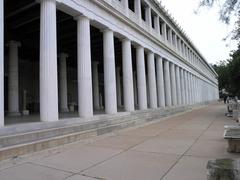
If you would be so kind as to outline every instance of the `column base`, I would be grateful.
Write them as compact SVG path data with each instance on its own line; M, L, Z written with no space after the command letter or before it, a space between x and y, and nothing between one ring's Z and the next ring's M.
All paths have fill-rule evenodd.
M9 112L8 111L7 116L12 117L17 116L21 116L21 113L19 112Z

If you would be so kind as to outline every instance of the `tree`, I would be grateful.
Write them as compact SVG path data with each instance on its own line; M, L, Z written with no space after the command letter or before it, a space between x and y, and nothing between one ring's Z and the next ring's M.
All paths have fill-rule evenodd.
M220 90L225 89L232 95L236 95L240 97L240 42L239 43L240 38L240 0L200 0L199 8L200 7L212 7L214 4L223 2L220 5L220 12L219 19L223 22L227 24L229 24L230 20L236 15L237 19L235 23L235 28L232 30L231 37L239 42L238 50L232 52L230 56L230 59L226 61L221 61L217 64L213 66L218 75L219 87Z
M230 90L232 94L236 94L236 95L240 96L240 48L237 49L239 50L237 50L231 55L232 59L228 64L228 72L229 86L229 90Z
M233 16L237 16L237 19L235 23L235 27L232 31L232 35L231 33L232 39L235 39L239 41L240 37L240 0L223 0L223 2L224 3L220 4L220 14L219 19L223 22L227 24L229 24L229 23ZM222 2L221 0L200 0L199 6L201 7L205 6L208 7L212 7L214 4Z
M218 75L219 87L220 90L224 89L232 95L236 95L240 97L240 46L237 51L232 52L231 57L229 60L225 61L221 61L213 66L214 70L216 71Z

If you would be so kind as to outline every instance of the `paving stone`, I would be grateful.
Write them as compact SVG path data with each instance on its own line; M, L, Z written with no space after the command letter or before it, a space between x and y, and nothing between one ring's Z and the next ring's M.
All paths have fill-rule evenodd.
M99 140L96 141L88 144L88 145L95 146L105 147L116 148L125 150L138 144L142 142L148 138L146 137L137 137L119 136L113 136L109 137Z
M55 154L51 156L38 160L34 160L34 163L39 164L58 169L69 171L76 173L77 173L91 166L107 159L121 152L121 150L101 147L87 146L80 145L78 146L74 146L76 147L71 150L65 151L58 154Z
M66 172L50 168L33 164L29 163L25 163L23 164L9 168L3 171L0 171L0 179L3 180L62 180L71 175L71 173Z
M194 140L181 140L165 139L153 138L149 140L148 140L141 144L133 148L133 150L147 152L161 153L172 154L182 155L194 142Z
M208 161L208 158L193 157L189 156L184 156L177 164L177 165L173 167L169 173L162 179L165 180L202 180L206 179L207 175L206 165Z
M171 155L151 153L140 152L128 151L117 156L110 160L104 162L98 165L83 172L85 174L89 175L93 177L99 177L108 180L159 180L176 161L179 157L175 155Z
M202 157L217 158L233 156L239 156L237 155L231 154L227 152L227 141L222 139L222 141L204 140L200 140L194 144L192 148L186 153L188 155Z

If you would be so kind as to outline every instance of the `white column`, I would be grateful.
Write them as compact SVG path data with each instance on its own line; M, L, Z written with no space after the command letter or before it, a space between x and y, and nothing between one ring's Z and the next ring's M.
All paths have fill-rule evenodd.
M58 93L57 72L57 45L56 22L56 0L41 0L40 27L40 117L41 121L58 121Z
M124 102L124 106L126 111L134 111L134 97L133 86L133 82L132 63L132 59L131 44L130 40L126 39L123 39L122 44L122 58L123 76L123 80Z
M170 71L171 85L171 91L172 99L172 103L175 107L177 104L177 100L176 85L176 79L175 74L176 76L175 71L175 65L172 63L170 63Z
M156 30L158 34L160 34L160 30L159 17L157 14L154 18L155 27L155 31Z
M150 28L151 30L152 26L151 15L151 8L150 7L146 7L145 11L146 15L145 18L146 16L146 21Z
M191 102L191 97L190 94L191 96L190 88L190 84L189 80L190 82L189 76L189 72L186 72L186 76L187 88L187 100L189 101L187 101L190 106Z
M96 110L100 110L100 99L99 92L100 94L99 89L99 83L98 68L99 62L95 61L93 61L93 69L92 67L93 71L93 97L94 109Z
M109 29L106 29L103 34L104 56L104 80L105 100L105 110L107 114L113 114L117 113L117 108L116 89L116 85L115 66L115 55L114 42L114 38L113 31Z
M191 93L191 104L194 104L194 88L193 84L194 86L193 81L193 76L194 75L190 74L190 81L191 85L190 83Z
M150 108L157 108L157 96L156 85L156 81L155 64L154 53L152 52L148 52L148 60L147 58L148 66L148 78L149 88L149 92Z
M182 104L181 99L181 87L180 83L181 85L180 74L179 68L180 67L176 66L176 87L177 91L176 89L177 93L177 104L180 106Z
M172 47L173 45L173 41L172 34L172 30L173 29L169 28L169 42Z
M139 109L142 110L147 109L147 98L146 81L145 63L144 56L144 48L140 46L138 46L136 50L136 58L137 74L138 98Z
M141 0L134 0L135 6L135 12L137 15L139 20L139 22L142 18L141 14L142 16L141 8Z
M93 116L93 108L92 87L92 82L91 61L91 55L90 34L90 21L87 17L83 16L79 16L78 18L77 16L77 28L78 48L77 46L78 52L78 112L80 117L89 117Z
M14 41L10 41L8 44L9 50L9 54L8 73L8 115L11 116L16 116L20 115L19 108L19 82L18 63L19 59L18 54L18 48L22 45L18 42Z
M185 105L186 103L185 88L184 73L184 71L181 67L180 71L181 77L181 99L182 105Z
M192 75L193 74L189 73L189 84L190 88L189 86L190 90L190 104L193 104L193 94L192 81Z
M185 69L184 71L184 82L185 96L185 105L188 105L189 104L188 99L189 101L188 96L189 91L188 93L188 87L187 80L188 82L187 77L187 73Z
M4 0L0 0L0 127L4 126Z
M60 89L59 87L60 95L60 111L63 112L69 112L68 106L67 87L67 69L66 60L68 57L68 55L64 53L61 53L59 57L60 62L59 63L59 83Z
M163 69L163 62L162 57L158 56L156 61L157 75L157 90L159 107L165 107L165 99L164 84Z
M163 31L163 37L166 43L167 41L167 26L165 22L163 22L163 28L162 26L163 30L162 33Z
M172 104L171 89L170 74L169 65L169 61L164 61L164 79L165 87L164 85L165 89L165 96L166 106L171 106Z
M129 11L128 0L122 0L125 11L127 17L129 13Z
M122 96L121 81L121 71L120 67L117 67L116 80L117 86L116 84L117 88L117 103L118 107L121 107L122 105Z

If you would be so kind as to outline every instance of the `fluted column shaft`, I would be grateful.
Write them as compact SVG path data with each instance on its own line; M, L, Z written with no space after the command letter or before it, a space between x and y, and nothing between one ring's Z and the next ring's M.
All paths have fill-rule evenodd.
M18 48L22 45L18 42L14 41L10 41L8 44L9 50L9 54L8 73L8 115L11 116L15 116L20 115L19 108L19 82L18 63L19 60L18 55Z
M165 87L164 85L165 89L165 96L166 106L171 106L172 104L171 89L170 74L169 65L169 61L164 61L164 79Z
M69 111L68 107L67 86L67 67L66 60L68 56L67 54L63 53L61 53L59 59L60 59L59 66L60 64L59 71L59 83L60 89L59 87L60 95L60 108L61 112L67 112Z
M145 63L144 56L144 48L140 46L136 48L136 55L137 73L137 78L138 100L139 108L140 110L144 110L147 109L147 98L146 81Z
M93 61L93 69L92 67L93 71L93 97L94 109L99 110L100 110L100 103L99 88L99 81L98 68L99 62L95 61Z
M117 93L117 103L118 107L121 107L122 105L122 96L121 81L121 71L120 67L117 67L116 76L116 81L117 85L116 83Z
M130 40L126 39L123 39L122 44L122 58L123 76L123 80L124 102L124 106L126 111L134 111L134 99L133 84L133 80L132 63L132 59L131 44Z
M83 16L79 16L78 18L77 16L77 28L78 48L77 46L78 52L78 112L80 117L89 117L93 116L93 108L92 87L92 82L91 61L91 55L90 34L90 21L87 17Z
M154 20L155 26L155 30L158 32L156 33L160 33L160 27L159 20L159 16L155 16Z
M185 105L188 105L189 104L188 99L189 101L188 96L188 85L187 80L188 82L187 77L187 73L185 69L184 72L184 82L185 96Z
M190 76L190 82L191 96L191 104L194 104L194 95L193 82L193 77L191 73Z
M41 121L58 121L58 93L57 72L57 45L56 22L56 0L41 0L40 21L40 117Z
M181 99L182 105L185 105L186 103L185 88L184 72L184 71L181 67L180 71L181 79Z
M177 99L176 84L176 78L175 69L175 65L172 63L170 63L170 70L171 86L171 91L172 99L172 103L175 107L177 104Z
M141 14L142 16L141 7L141 0L134 0L135 2L135 12L137 15L139 20L143 19L142 18Z
M0 127L4 126L4 0L0 0Z
M151 29L152 27L151 14L151 8L150 7L146 7L145 12L146 16L145 14L146 20L146 21Z
M114 38L113 31L109 29L106 29L103 34L104 50L104 80L105 100L105 110L107 114L113 114L117 113L117 108L116 89L116 84L115 65L115 57L114 42Z
M149 97L150 95L149 100L150 108L157 108L157 97L156 84L156 80L155 65L155 61L153 52L148 52L148 60L147 58L148 66L148 75L149 91Z
M182 104L182 100L181 102L182 99L181 98L182 95L181 94L181 87L180 83L181 85L180 75L180 71L178 66L176 66L176 87L177 91L176 89L177 93L177 104L180 105Z
M187 77L186 83L187 81L187 97L188 101L187 101L190 106L191 102L191 97L190 84L189 72L186 72L186 77L187 75L186 79Z
M163 69L163 64L162 60L163 61L161 57L159 57L161 56L157 57L156 63L157 73L157 85L158 103L160 104L157 104L161 107L165 107L165 99L164 84Z

